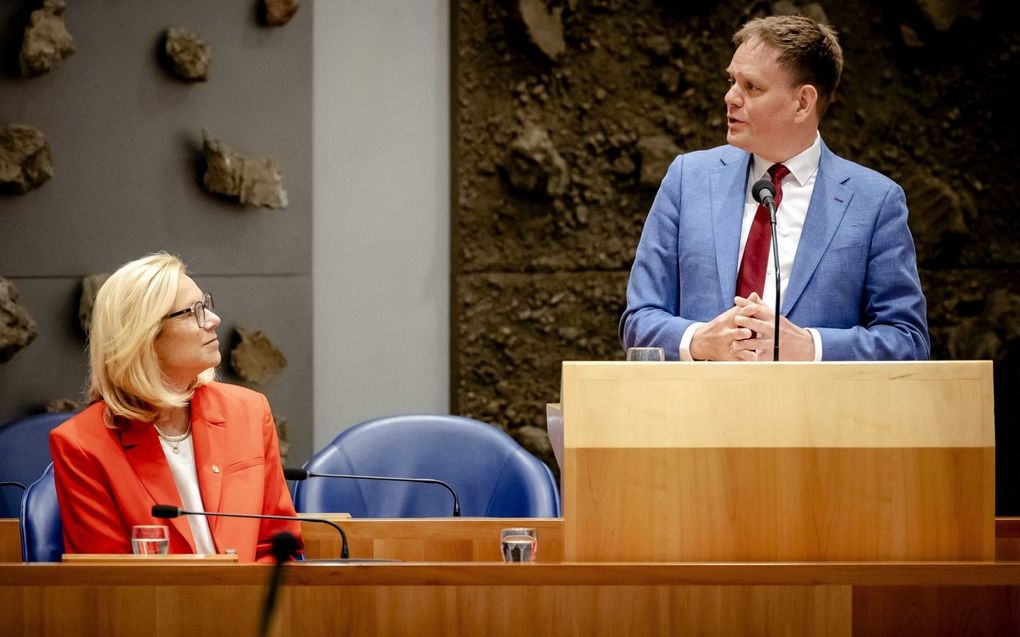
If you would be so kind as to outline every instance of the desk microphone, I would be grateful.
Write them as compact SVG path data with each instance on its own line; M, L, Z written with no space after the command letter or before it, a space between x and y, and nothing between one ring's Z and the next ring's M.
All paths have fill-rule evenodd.
M775 187L769 179L761 179L752 186L752 196L756 202L766 206L769 212L772 235L772 244L775 274L776 299L775 304L774 349L774 361L779 361L779 347L780 315L779 310L781 306L780 297L780 286L781 278L779 262L775 198L776 192Z
M332 474L309 472L303 468L283 468L283 473L286 480L302 481L311 477L387 481L434 484L441 485L451 493L453 500L453 516L457 517L461 515L459 498L452 486L442 480L427 478L414 478L379 476L340 474Z
M19 482L13 481L0 481L0 487L15 487L19 488L24 491L28 488L23 484Z
M265 637L268 633L269 625L276 603L277 594L282 577L282 567L284 562L299 549L298 540L289 531L282 531L275 534L271 540L271 552L274 558L274 564L262 610L259 635Z
M337 530L341 537L341 559L349 559L349 551L347 537L342 528L333 522L322 518L314 518L276 515L188 511L169 505L157 504L152 507L151 513L154 517L164 519L190 515L236 518L257 519L267 519L289 521L322 523L330 526Z

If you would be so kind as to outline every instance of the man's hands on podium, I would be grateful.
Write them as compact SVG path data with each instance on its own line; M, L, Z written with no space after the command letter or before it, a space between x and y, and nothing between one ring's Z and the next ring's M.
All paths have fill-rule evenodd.
M773 355L775 314L762 300L757 293L752 293L748 298L735 297L734 306L700 327L692 337L690 347L691 356L696 360L737 361L772 361ZM784 361L814 361L814 341L809 331L794 324L785 317L780 317L780 358Z

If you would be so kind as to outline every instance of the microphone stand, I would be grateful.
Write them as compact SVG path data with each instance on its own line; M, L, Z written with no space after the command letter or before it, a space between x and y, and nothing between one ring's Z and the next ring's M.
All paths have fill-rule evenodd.
M774 258L775 278L775 289L774 340L774 354L773 361L780 361L780 356L779 343L781 298L780 285L781 279L778 248L777 229L777 216L773 197L768 197L765 200L770 216L770 222L772 230L772 245Z
M284 467L283 472L286 479L300 481L313 477L364 480L400 482L428 484L434 484L444 487L451 495L453 499L453 511L452 516L457 517L461 516L461 509L458 495L451 485L439 479L427 478L411 478L384 476L341 474L335 474L312 472L303 469Z
M268 519L295 522L311 522L327 524L337 530L341 537L341 559L349 559L349 550L347 536L340 526L324 518L320 518L259 514L228 513L187 511L170 505L157 504L152 507L152 513L153 517L162 519L173 518L180 516L194 515L218 517L254 519Z
M298 541L290 532L282 531L272 537L271 551L274 558L274 564L268 585L266 596L261 617L259 635L263 637L267 635L273 612L275 608L277 595L281 581L283 565L298 548Z

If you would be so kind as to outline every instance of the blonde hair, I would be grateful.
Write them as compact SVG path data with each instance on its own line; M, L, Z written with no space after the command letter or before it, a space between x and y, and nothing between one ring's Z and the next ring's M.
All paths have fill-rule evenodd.
M215 372L212 368L199 374L191 386L183 390L172 385L162 372L154 342L162 328L163 318L172 311L181 277L187 272L184 263L177 257L164 252L157 252L123 265L103 284L96 297L89 334L90 376L88 394L91 399L104 401L107 408L107 425L114 426L125 424L124 420L154 421L162 410L186 406L196 388L213 380Z

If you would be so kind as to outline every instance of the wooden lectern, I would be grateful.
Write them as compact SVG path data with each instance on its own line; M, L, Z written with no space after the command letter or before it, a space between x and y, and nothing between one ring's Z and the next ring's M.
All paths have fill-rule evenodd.
M850 363L650 363L564 362L562 381L565 461L563 469L564 559L570 561L801 561L994 560L994 441L992 364L983 362Z

